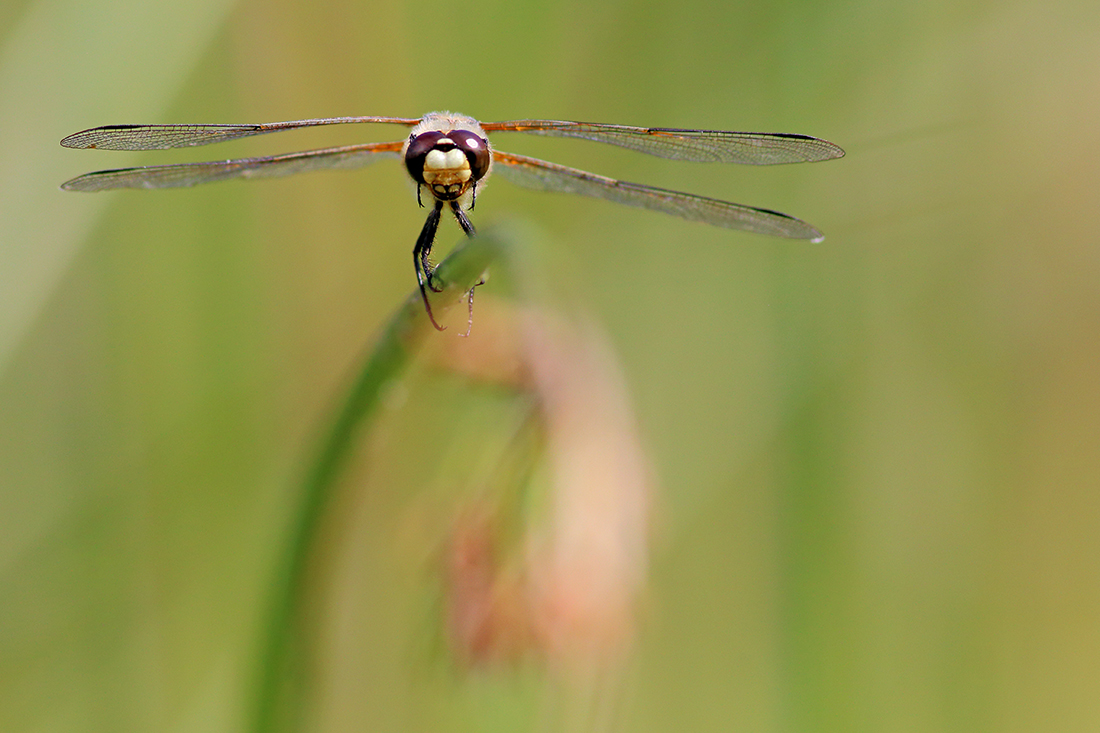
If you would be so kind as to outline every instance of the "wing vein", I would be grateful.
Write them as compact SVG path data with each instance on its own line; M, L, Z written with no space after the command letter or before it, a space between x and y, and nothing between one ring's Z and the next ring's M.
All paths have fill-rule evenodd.
M546 120L518 120L514 121L482 124L486 131L515 131L547 136L571 137L609 144L664 158L688 161L767 165L822 161L841 157L845 154L841 148L825 140L801 134L743 132L665 128L647 128L607 124Z
M63 139L61 145L68 148L112 150L153 150L206 145L258 135L309 127L344 124L386 123L412 126L418 123L417 119L366 116L355 117L322 118L270 123L250 124L177 124L155 125L110 125L93 128L76 133Z
M494 168L505 178L520 186L540 190L563 192L603 199L630 206L657 211L716 226L774 236L821 241L822 233L806 222L779 212L686 193L618 180L524 156L493 150L494 161L501 164Z
M235 178L266 177L284 176L306 171L362 167L380 158L398 157L403 141L336 147L272 156L204 162L135 167L98 171L82 175L61 185L64 190L92 192L122 188L162 188L185 187Z

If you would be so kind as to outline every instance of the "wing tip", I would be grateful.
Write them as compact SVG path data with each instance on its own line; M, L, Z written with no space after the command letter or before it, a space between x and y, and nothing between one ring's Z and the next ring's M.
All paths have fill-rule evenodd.
M59 142L62 147L73 149L93 149L96 147L95 143L89 144L83 140L87 131L84 131L67 136Z
M838 145L826 140L822 140L822 142L828 155L821 160L839 159L845 157L846 151Z
M838 145L828 140L823 139L810 136L802 136L808 141L812 141L812 147L806 151L807 155L803 162L819 162L843 158L846 154L845 150Z
M98 187L87 185L90 179L86 176L80 176L64 182L59 186L59 190L65 191L82 192L96 192L103 189Z

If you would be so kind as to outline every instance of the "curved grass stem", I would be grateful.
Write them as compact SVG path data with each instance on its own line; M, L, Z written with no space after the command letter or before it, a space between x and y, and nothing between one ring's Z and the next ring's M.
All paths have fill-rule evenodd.
M370 352L320 440L316 453L301 480L299 505L290 522L282 554L273 577L260 646L255 657L255 694L249 729L255 733L298 730L302 727L304 700L308 697L310 658L303 619L311 560L335 492L336 482L359 433L370 426L388 384L404 372L424 337L437 333L428 326L418 290L396 312ZM503 260L501 239L489 233L465 240L437 267L436 276L446 286L436 300L445 307L453 306L479 281L490 264Z

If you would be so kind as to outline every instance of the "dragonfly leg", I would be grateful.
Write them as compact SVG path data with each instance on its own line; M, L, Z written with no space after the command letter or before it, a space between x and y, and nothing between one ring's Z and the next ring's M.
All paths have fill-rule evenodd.
M451 208L460 226L468 237L472 237L476 235L475 227L460 207L457 202L451 201ZM464 336L469 336L472 329L473 313L474 289L479 285L485 283L483 279L470 288L467 294L468 310L468 328Z
M428 317L436 329L441 331L446 329L435 320L426 288L431 287L431 279L433 268L430 262L429 257L440 219L442 207L442 201L436 201L435 205L429 214L416 243L413 251L414 265L420 290Z
M474 226L459 205L457 201L450 202L452 211L464 232L468 237L472 237L476 235L476 231Z
M463 337L469 337L472 331L473 315L473 304L476 285L467 292L468 311L468 323L466 332L460 335Z

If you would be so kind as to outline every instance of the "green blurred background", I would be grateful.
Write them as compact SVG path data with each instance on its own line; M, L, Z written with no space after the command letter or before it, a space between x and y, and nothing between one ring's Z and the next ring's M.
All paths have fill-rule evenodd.
M0 9L0 729L7 731L235 731L244 723L267 587L315 438L382 325L414 285L409 253L424 218L398 165L176 191L81 195L59 192L61 181L96 168L280 152L402 136L384 127L306 131L194 151L133 154L62 150L61 137L94 124L153 122L254 122L358 114L412 116L447 108L487 120L542 117L659 126L799 132L831 139L849 152L841 162L762 169L686 165L576 141L497 136L495 145L601 173L785 211L822 228L824 244L776 241L494 181L479 199L475 223L521 220L545 242L543 281L568 307L589 312L612 340L661 491L643 635L606 727L617 730L888 731L1100 731L1100 173L1100 3L1078 2L491 2L449 3L14 0ZM465 677L423 651L433 623L429 549L409 521L465 403L445 391L417 396L347 477L364 488L327 594L334 599L325 637L336 648L316 730L535 730L550 704L534 672ZM461 236L445 222L440 246Z

